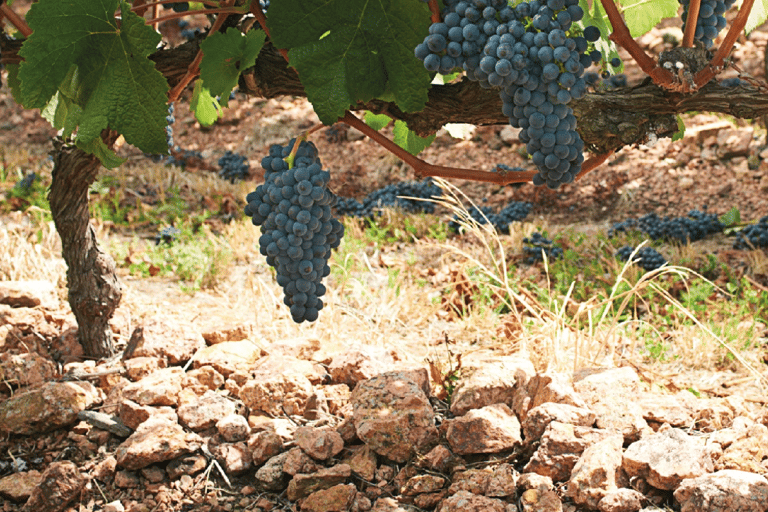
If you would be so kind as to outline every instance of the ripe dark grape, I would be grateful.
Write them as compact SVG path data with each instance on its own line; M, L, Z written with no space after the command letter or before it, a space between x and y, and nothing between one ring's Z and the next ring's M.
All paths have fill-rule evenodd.
M543 260L545 254L550 261L558 259L563 256L563 251L561 247L554 245L552 240L545 238L540 232L534 232L531 236L523 239L524 246L523 248L524 254L527 255L525 262L530 265Z
M372 217L381 209L386 207L397 208L409 213L415 213L419 212L428 213L434 212L434 203L430 201L423 201L418 199L435 199L442 196L442 190L434 184L432 180L428 178L420 182L401 182L387 185L370 193L360 202L352 198L339 198L336 204L335 210L340 215L368 218Z
M327 188L331 173L323 170L314 145L303 141L299 144L291 169L286 161L296 142L294 138L287 146L273 145L261 163L265 171L265 181L246 197L245 214L251 217L253 224L262 227L259 242L261 254L265 256L268 264L277 270L277 283L283 288L285 305L289 307L292 318L297 323L316 320L324 304L320 298L326 292L321 280L331 272L328 263L332 250L339 246L344 230L343 225L332 216L332 208L336 202L336 196Z
M768 247L768 215L760 219L757 224L747 226L742 230L737 233L737 237L733 245L733 248L739 250L747 250L764 247Z
M700 8L696 25L695 34L695 39L703 44L708 49L712 47L719 33L727 24L724 13L734 5L735 0L701 0ZM690 0L678 0L684 7L684 11L682 17L684 23L687 21L690 4Z
M239 155L231 151L227 151L218 161L218 164L221 169L219 175L221 178L229 180L231 184L239 180L245 180L249 175L250 165L245 156Z
M637 253L632 262L637 264L647 271L651 271L661 267L662 266L667 263L663 256L654 249L650 247L642 247ZM628 261L635 248L631 246L622 246L616 253L616 257L623 261Z
M576 130L576 119L568 105L572 99L581 99L586 93L587 85L582 76L586 65L603 57L598 50L590 50L590 42L577 31L571 38L571 25L583 19L584 13L577 0L556 0L521 2L512 9L505 0L477 0L473 2L451 0L446 2L443 21L433 24L430 33L414 52L428 70L446 73L457 67L463 68L470 80L477 81L483 88L499 88L503 104L502 110L508 117L512 126L522 128L520 140L525 143L532 161L539 171L534 180L535 184L556 188L562 184L571 182L581 170L584 144ZM442 45L445 33L448 42L462 45L461 56ZM599 30L589 26L586 33L593 42L600 37Z
M691 210L686 217L679 217L673 218L667 217L661 218L653 212L636 219L631 219L614 225L609 231L609 237L615 233L636 230L644 232L653 240L669 240L681 243L687 243L699 240L710 234L722 232L725 227L719 220L717 215L705 213L698 210Z
M13 188L17 192L23 194L28 192L38 177L35 172L30 172L24 176L21 180L16 183Z
M171 226L163 227L155 237L155 242L157 246L161 243L171 244L176 241L181 232L178 228Z

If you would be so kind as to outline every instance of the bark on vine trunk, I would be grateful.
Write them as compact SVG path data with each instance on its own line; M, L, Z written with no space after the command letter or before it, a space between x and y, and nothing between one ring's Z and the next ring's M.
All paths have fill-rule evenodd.
M58 139L54 143L54 166L49 199L53 220L62 241L62 253L68 267L67 278L70 305L78 323L78 338L87 357L102 358L112 356L115 352L113 338L108 322L119 304L122 294L115 272L114 260L99 248L93 227L90 223L88 205L88 189L95 179L101 164L95 156L86 153L72 144L66 144ZM106 142L109 147L114 143L116 135L109 133Z

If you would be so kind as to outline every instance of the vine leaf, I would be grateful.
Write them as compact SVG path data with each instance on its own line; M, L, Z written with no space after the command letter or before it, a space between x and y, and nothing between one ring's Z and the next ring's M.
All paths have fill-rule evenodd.
M221 116L222 110L218 101L213 97L208 89L204 85L202 80L197 80L194 87L192 97L190 101L190 108L194 113L197 120L203 126L211 126Z
M761 25L768 19L768 0L758 0L754 3L745 27L745 32L748 34Z
M677 17L679 6L678 0L620 0L617 4L620 4L623 16L632 37L638 37L643 35L658 25L663 18Z
M107 126L123 135L127 142L148 153L168 153L164 132L168 84L147 57L156 50L161 37L138 16L130 11L130 5L121 1L121 21L114 18L119 0L41 0L32 5L25 19L34 32L24 43L19 53L24 59L19 69L20 97L25 108L43 108L65 89L68 100L81 109L75 142L82 148L101 149L93 142Z
M408 128L406 122L396 119L393 132L393 141L411 154L416 155L431 144L434 140L436 136L435 133L425 138L419 136Z
M252 30L245 34L231 26L225 33L219 32L210 35L202 42L201 46L204 56L200 65L200 76L211 95L220 97L221 106L227 106L230 94L238 84L238 79L242 71L254 65L256 59L264 44L266 36L263 31Z
M313 3L300 0L282 0L270 6L268 24L273 42L277 47L289 49L289 62L297 71L317 115L324 124L333 124L353 103L370 101L390 90L398 107L405 112L422 110L426 102L431 79L421 62L414 57L413 50L428 32L430 13L425 3L408 0L321 0Z
M365 112L364 120L366 124L375 130L379 131L390 124L392 122L392 118L391 118L385 114L375 114L369 111Z

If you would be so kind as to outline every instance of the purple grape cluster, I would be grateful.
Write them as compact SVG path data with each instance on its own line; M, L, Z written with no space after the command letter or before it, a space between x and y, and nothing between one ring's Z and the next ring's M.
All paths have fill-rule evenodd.
M585 68L601 59L603 55L591 45L601 36L598 29L590 26L582 36L573 24L583 19L584 13L577 0L531 0L510 7L506 0L448 0L441 21L430 26L430 34L415 48L414 53L429 71L447 74L461 67L470 80L477 81L483 88L499 88L503 104L503 113L508 116L511 125L522 129L520 137L539 172L534 177L534 184L556 188L572 181L581 170L584 144L576 129L576 119L569 104L572 99L580 99L586 94L587 86L582 76Z

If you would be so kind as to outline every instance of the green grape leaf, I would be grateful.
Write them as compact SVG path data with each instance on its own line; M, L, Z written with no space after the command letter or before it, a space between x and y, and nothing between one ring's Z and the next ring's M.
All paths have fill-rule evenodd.
M685 125L682 117L678 115L677 118L678 131L673 134L671 138L672 142L683 139L685 135Z
M655 27L663 18L677 17L679 6L678 0L619 0L620 8L625 22L630 31L632 37L639 37L645 34Z
M113 169L123 164L127 160L124 158L120 158L110 149L107 146L99 136L86 142L77 142L76 145L85 152L95 155L101 161L102 165L108 169Z
M264 44L266 36L264 32L259 30L252 30L245 34L232 26L224 33L218 32L210 35L202 42L201 46L204 56L200 65L200 77L212 96L219 96L221 105L226 106L231 93L238 84L238 79L242 71L254 65L256 59Z
M728 227L740 224L741 222L740 212L738 208L734 206L729 211L722 215L719 219L721 223Z
M7 72L7 84L10 89L13 98L16 103L21 105L22 104L21 100L20 83L18 79L19 64L7 64L5 65Z
M756 0L754 3L745 27L746 34L750 33L756 28L762 25L768 18L768 0ZM742 5L740 1L738 5Z
M390 117L385 114L374 114L370 111L366 111L364 116L364 120L366 124L375 130L379 131L389 125L392 120Z
M204 85L202 80L197 80L193 90L193 95L190 102L190 108L194 113L197 120L203 126L209 126L215 123L221 115L222 109L218 101L213 97L208 89Z
M393 140L396 144L410 153L416 155L431 144L434 140L436 135L434 134L425 138L419 136L408 128L406 122L397 119L395 122L393 134Z
M428 7L424 3L411 0L320 0L314 3L301 0L281 0L270 5L268 24L273 42L277 47L289 49L289 63L297 70L308 97L321 121L328 126L340 118L352 104L369 101L391 91L395 102L401 110L408 112L421 110L426 102L431 77L420 61L413 56L413 49L427 35L430 22Z
M131 12L129 3L120 2L121 20L114 18L119 0L41 0L33 4L25 19L34 32L24 43L19 53L25 60L20 66L19 73L21 103L27 108L44 108L58 92L63 91L72 103L82 109L75 141L83 147L98 148L91 141L99 137L102 130L108 127L121 133L127 142L148 153L167 153L164 128L167 111L167 82L147 57L156 50L161 37L142 18Z

